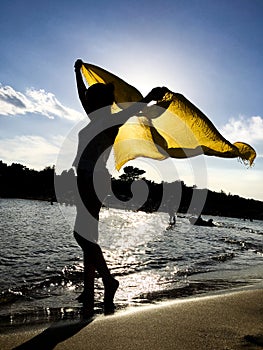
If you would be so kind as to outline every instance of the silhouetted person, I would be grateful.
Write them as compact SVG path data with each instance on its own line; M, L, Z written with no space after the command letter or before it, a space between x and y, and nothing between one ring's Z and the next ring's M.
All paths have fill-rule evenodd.
M211 226L215 226L213 222L213 219L209 219L208 221L208 225Z
M176 219L175 214L171 214L173 215L170 215L169 220L169 225L174 226L176 223Z
M121 112L113 114L111 112L111 107L115 100L114 95L114 84L95 84L87 89L84 83L80 69L83 63L79 58L75 63L75 69L77 85L79 97L83 107L90 119L90 123L79 132L79 138L78 151L73 164L77 171L77 180L79 195L79 200L76 204L77 208L77 214L75 223L74 234L75 238L82 249L84 254L84 289L82 294L77 298L81 302L86 303L88 308L93 309L94 299L94 290L91 282L94 277L95 268L101 277L104 285L104 306L106 311L114 309L113 299L119 284L119 283L111 274L105 260L101 249L97 242L98 240L98 226L99 214L102 204L103 199L107 196L110 190L110 183L111 177L106 167L106 163L111 150L120 127L132 116L136 115L142 108L141 103L136 103ZM168 90L165 88L155 88L144 98L140 102L147 103L161 99Z
M201 214L199 214L195 222L195 225L202 225L204 220L202 219Z
M171 205L168 210L169 218L169 225L174 226L176 223L176 216L175 211Z
M171 197L168 202L167 205L168 209L169 221L169 227L168 225L167 229L172 229L176 224L176 217L175 206L173 202L174 202L173 198Z

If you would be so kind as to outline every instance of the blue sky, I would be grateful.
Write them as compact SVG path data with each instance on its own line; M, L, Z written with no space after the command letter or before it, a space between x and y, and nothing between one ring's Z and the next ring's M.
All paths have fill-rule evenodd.
M204 158L196 165L191 162L170 161L143 164L142 159L137 164L148 169L157 167L159 172L164 170L166 180L171 181L175 176L172 169L177 168L181 178L188 184L195 184L196 176L200 176L200 186L205 185L210 189L252 198L263 200L262 176L263 172L263 68L263 2L259 0L221 0L105 1L38 1L2 0L1 4L0 19L1 38L0 73L0 159L7 163L20 162L31 168L41 169L48 165L55 164L61 144L68 133L85 115L78 99L73 68L74 61L78 58L105 68L124 79L145 94L153 87L160 85L183 94L208 116L224 136L231 142L243 141L252 145L258 154L254 167L249 169L235 159ZM203 172L195 174L200 167L204 168ZM187 174L186 167L191 168Z

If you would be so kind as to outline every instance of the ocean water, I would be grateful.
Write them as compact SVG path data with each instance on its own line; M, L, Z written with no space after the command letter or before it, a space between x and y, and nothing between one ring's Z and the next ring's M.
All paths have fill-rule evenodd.
M263 281L263 221L245 221L233 218L213 217L216 227L200 227L191 225L186 215L178 213L176 225L171 229L167 229L169 216L165 213L153 213L135 212L109 208L103 208L100 217L100 242L109 266L113 274L120 282L120 287L116 294L115 300L117 309L157 302L164 300L198 295L204 293L253 285ZM83 268L81 250L75 241L72 232L72 226L75 215L75 208L71 206L52 205L48 202L32 200L12 199L0 199L0 231L1 237L0 276L0 328L3 330L22 325L48 322L56 320L78 318L81 314L81 305L75 299L81 293L83 286L82 280ZM96 279L96 299L95 312L103 313L103 291L101 279Z

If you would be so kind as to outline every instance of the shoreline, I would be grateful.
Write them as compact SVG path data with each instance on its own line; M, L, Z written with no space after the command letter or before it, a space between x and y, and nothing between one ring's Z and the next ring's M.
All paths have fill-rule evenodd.
M244 348L244 344L255 347L258 341L263 347L263 322L262 318L263 310L263 291L262 284L243 287L238 290L229 290L213 292L170 301L164 301L157 304L130 308L118 311L112 316L98 315L88 320L74 320L60 321L49 324L36 325L22 329L16 329L0 335L0 349L5 350L11 349L25 343L21 349L73 349L137 349L180 349L184 350L211 349L215 350L240 349ZM83 346L88 340L88 347ZM45 343L44 347L39 346Z
M200 214L204 216L209 216L222 218L226 217L231 219L231 218L246 222L247 221L258 221L263 222L263 216L259 215L253 216L252 220L245 215L235 215L237 214L228 215L222 212L207 211ZM20 196L9 197L11 196L3 197L0 196L0 200L25 200L34 201L47 202L52 204L74 206L74 204L69 202L69 203L60 202L55 199L51 197L28 197L24 196L18 197ZM127 210L134 211L134 209L125 207L125 203L123 206L115 205L114 204L109 206L103 203L102 208L108 208L122 210ZM169 210L161 209L158 208L157 210L153 210L141 209L138 210L149 214L153 214L157 212L161 212L167 214L169 213ZM177 211L178 217L184 218L189 216L194 214L191 214L186 211ZM263 204L263 201L251 198L247 198L239 197L244 200L259 202Z
M212 296L222 295L242 291L262 289L263 291L263 281L259 281L255 283L241 282L242 281L235 282L219 281L219 289L216 280L210 279L208 284L210 289L208 289L203 280L199 279L189 280L189 285L186 292L184 287L179 289L165 290L158 292L147 293L148 300L140 303L134 303L120 304L116 303L115 315L130 310L140 310L149 307L163 305L167 303L174 302L184 301ZM15 332L26 331L29 329L37 329L41 328L45 325L47 327L56 322L64 322L69 320L80 321L82 314L82 304L76 303L74 304L55 307L45 307L37 308L26 311L20 310L14 311L8 315L0 315L0 334L9 334ZM94 317L104 316L102 300L95 303L95 313ZM10 304L10 308L16 309L16 304ZM216 284L211 288L212 281ZM205 273L206 277L210 273ZM188 290L190 285L192 290Z

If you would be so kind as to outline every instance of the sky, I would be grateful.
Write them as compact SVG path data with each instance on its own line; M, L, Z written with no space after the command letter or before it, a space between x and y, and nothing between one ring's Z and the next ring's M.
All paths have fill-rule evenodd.
M214 0L110 1L68 0L58 1L2 0L0 15L0 131L0 160L8 164L15 162L39 170L56 163L64 139L82 120L88 120L78 99L73 66L77 57L104 68L117 75L146 95L154 86L167 86L170 90L181 93L206 114L226 139L231 142L240 141L246 142L255 148L257 155L254 166L249 168L236 159L223 159L199 156L195 159L155 161L140 159L130 163L146 170L149 177L171 181L179 178L187 184L238 195L247 198L263 200L262 176L263 172L263 19L263 0Z

